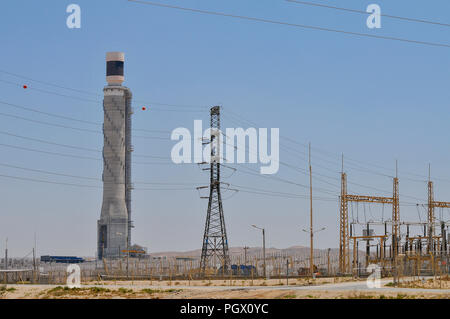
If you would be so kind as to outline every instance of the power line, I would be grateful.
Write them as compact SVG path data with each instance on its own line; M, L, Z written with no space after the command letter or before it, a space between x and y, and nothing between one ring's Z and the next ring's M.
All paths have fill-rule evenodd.
M15 104L2 101L0 101L1 104L7 105L32 112L40 113L49 116L90 124L102 126L101 123L82 120L71 117L63 116L52 113L46 112ZM346 163L350 168L361 172L365 172L387 177L392 178L392 175L388 175L370 170L359 165ZM72 89L67 87L51 84L47 82L36 80L9 72L0 70L0 72L35 81L67 89ZM132 129L135 131L139 131L155 133L169 133L169 131L140 129ZM300 153L304 155L306 153L282 144L280 146L291 151ZM305 147L306 144L298 142L287 137L283 137L288 141ZM408 175L426 178L426 176L412 173L405 173ZM422 180L412 179L413 178L402 177L405 179L416 182L423 182ZM229 114L234 117L242 119L249 123L252 123L250 121L246 120L235 113L237 115ZM372 166L384 169L389 171L392 170L378 165L372 164L370 165ZM94 93L75 89L73 89L74 91L94 94L95 95L99 95ZM317 148L313 148L317 151L325 154L330 153ZM450 180L439 178L435 178L435 180L447 182L450 182ZM316 163L316 165L333 172L335 171ZM347 158L347 161L352 161L358 163L362 163L362 162ZM335 164L335 163L322 158L320 160ZM7 82L19 86L21 85L17 83ZM71 128L77 130L83 130L85 129ZM143 138L152 138L154 137L141 137ZM3 114L5 116L11 116L9 113L9 115ZM55 125L49 123L46 125ZM357 166L358 168L351 166L353 165ZM42 124L46 124L46 123L39 122ZM27 119L21 118L24 120L29 120ZM57 126L62 127L61 125L56 125ZM141 136L134 136L140 138ZM33 122L37 122L35 119ZM158 139L164 139L163 137Z
M166 103L153 102L138 100L133 100L136 102L152 105L164 106L184 108L194 108L191 110L179 110L166 109L152 107L149 109L158 111L179 112L204 112L206 106L185 105ZM101 95L97 93L89 92L59 85L46 82L29 78L24 76L1 70L0 69L0 73L3 73L15 76L16 77L29 80L34 82L43 84L54 87L72 91L74 92L92 95L97 97L101 97ZM97 100L82 98L75 96L63 94L56 92L28 86L27 89L35 90L42 93L50 94L59 96L97 104L101 104L103 102L101 100ZM23 84L18 83L0 79L0 82L19 87L23 88Z
M0 143L0 146L5 147L17 149L26 151L42 153L44 154L51 155L66 157L80 159L82 159L100 161L103 159L99 158L95 158L91 157L83 156L54 152L39 150L31 148L17 146L6 144Z
M238 189L240 193L241 192L253 194L267 196L277 197L293 199L303 198L304 197L298 196L280 195L278 194L262 192L250 191L246 190L242 190Z
M83 188L90 188L101 189L101 186L97 186L71 183L61 182L31 178L26 177L22 177L10 175L0 174L0 177L11 179L41 183L61 185L67 186L71 186ZM194 192L195 188L135 188L134 190L140 191L141 190L164 191L171 191L190 190ZM274 194L248 191L243 191L241 192L249 193L258 194L266 196L272 196L286 198L296 198L292 197ZM329 200L327 199L318 199L321 200Z
M186 165L194 165L197 163L181 163L179 164L171 162L139 162L133 161L133 164L150 165L169 165L173 166Z
M0 116L13 118L21 120L35 123L50 126L61 128L74 130L79 131L100 134L104 135L102 134L104 133L100 130L95 130L83 128L74 127L66 125L59 124L42 121L28 118L16 115L9 114L0 112ZM147 136L133 135L134 138L150 139L165 140L170 140L170 138L168 137L151 136ZM146 130L140 130L143 131L148 131Z
M90 92L82 90L64 86L52 83L46 82L41 80L37 80L32 78L7 71L3 70L0 70L0 73L8 74L9 75L20 78L25 80L34 82L42 84L49 86L56 87L62 89L68 90L84 94L97 96L100 97L101 95L97 93Z
M56 92L33 87L27 87L27 90L34 90L39 92L58 96L73 99L91 103L99 104L101 102L97 100L93 100L84 98L80 98L80 97L63 94ZM18 83L13 82L1 79L0 78L0 82L20 87L24 86L23 85Z
M197 185L202 182L195 183L193 182L188 183L184 182L171 182L173 183L165 182L151 182L135 181L137 182L133 182L133 184L148 185L173 185L182 186L184 185L195 186Z
M317 3L305 1L291 0L285 0L285 1L304 5L309 6L319 7L349 12L363 14L365 15L372 14L365 11L334 6ZM380 15L384 17L401 20L412 22L416 22L420 23L436 25L447 27L450 27L450 24L438 22L433 21L429 20L413 18L398 16L386 14L381 13Z
M56 124L35 120L25 118L10 114L0 113L0 115L12 117L42 124L78 130L85 130L91 132L101 133L100 131L96 131L87 129L83 129L77 128ZM305 171L299 168L289 164L280 161L280 164L305 173ZM141 162L136 162L136 164L167 165L171 163ZM139 136L135 136L138 137L154 139L166 139L168 138L157 137ZM58 116L51 113L41 112L33 109L32 111L36 111L40 113L46 113L46 115L52 115L58 117L64 117L62 116ZM363 187L375 189L369 186L353 183L351 183ZM318 175L335 180L338 180L335 178L324 175L320 174ZM150 156L142 156L140 157L161 158L166 159L162 157ZM11 103L5 103L6 104L12 106L17 106L21 108L25 108ZM322 180L322 181L331 185L335 187L339 187L338 186L327 182ZM75 119L67 117L63 118L70 119L80 121L79 119ZM55 145L62 146L64 145L59 144L51 143ZM410 197L416 199L416 197L413 197L405 195L403 196ZM48 152L46 153L55 155L57 154ZM142 130L145 131L151 131L149 130ZM56 155L62 155L61 153ZM67 156L65 153L63 156ZM31 108L26 108L29 110ZM89 123L94 123L93 121ZM15 135L13 136L20 137Z
M363 167L363 166L356 164L348 163L348 161L351 161L357 163L363 163L363 162L350 159L346 156L346 167L348 167L352 170L357 170L357 171L370 173L376 175L382 176L390 178L392 178L395 176L383 173L377 172ZM334 153L328 152L316 147L312 147L312 149L320 153L324 154L324 153L329 155L326 156L330 157L335 158L336 155ZM298 142L288 137L283 136L283 138L288 141L295 144L302 146L306 146L306 144ZM335 164L338 162L332 161L331 161L322 157L319 156L318 157L316 153L316 157L320 160L328 163ZM315 164L315 165L334 172L336 171L331 170L324 166L317 164ZM391 170L392 169L382 168L387 170ZM300 153L304 154L304 152Z
M31 111L40 113L51 116L83 122L91 124L102 125L99 123L91 122L57 115L28 108L27 108L12 104L13 103L0 102L1 103L17 107ZM368 170L367 168L363 169L351 168L352 169L358 170L362 172L366 172L371 173L382 176L391 177L391 175L387 175L382 173L376 173L378 172ZM21 76L10 72L0 70L0 72L4 72L4 73L20 77L31 80L30 78ZM155 132L168 132L166 131L148 130L142 129L135 129L136 131ZM450 182L450 180L440 178L436 178L436 180L442 180L440 181ZM286 140L291 141L300 145L305 145L289 139L289 138L285 137ZM37 80L32 80L42 83L49 85L54 85L49 83ZM316 165L323 168L334 172L334 170L331 170L324 166L317 164ZM407 173L407 174L426 178L424 176L411 173ZM406 179L417 182L423 182L415 179L407 178ZM303 154L305 152L301 152L292 148L288 149L299 152ZM58 87L68 89L72 89L66 87L55 85ZM72 90L86 93L87 92L74 89ZM348 161L355 161L354 160L346 158ZM11 83L19 86L21 86L16 83ZM80 130L79 128L71 128L73 129ZM323 150L317 149L318 151L323 152ZM89 93L97 95L97 94L89 92ZM320 160L326 161L324 158ZM382 167L384 169L391 170L386 168ZM283 144L282 146L286 148Z
M131 2L148 5L157 7L161 7L185 11L217 16L221 16L264 23L282 25L306 29L344 34L362 37L372 38L396 41L417 44L429 46L450 48L450 44L421 41L395 37L385 36L363 33L347 31L323 27L299 24L253 17L239 15L229 14L221 12L203 10L190 8L157 3L152 2L148 1L132 0L127 0Z
M249 189L255 191L251 193L263 195L282 197L297 198L307 198L307 196L289 193L277 192L267 190L257 189L252 187L237 185L232 185L236 187L246 189L248 190L240 190L244 192L250 193ZM101 179L82 176L59 173L48 171L28 168L22 167L15 165L0 163L0 166L2 166L19 169L41 173L62 176L75 178L86 179L101 181ZM195 183L165 183L143 182L138 181L134 184L164 185L195 185ZM85 186L83 185L76 185L68 183L62 183L50 181L41 181L50 183L74 186ZM330 198L316 197L315 200L323 200L334 201ZM402 205L417 205L414 203L410 203L402 202ZM148 188L145 190L165 190L160 188L154 188L152 189ZM6 176L11 178L24 179L20 177ZM42 180L31 179L29 180L36 181L40 181ZM166 164L164 163L150 163L153 164ZM192 190L192 188L184 188L187 190ZM255 174L258 176L263 176L265 175ZM49 153L48 151L43 153ZM175 190L174 188L169 190Z
M67 148L81 150L85 151L101 153L98 149L94 149L90 148L75 146L67 144L58 143L30 137L28 137L4 131L0 131L0 135L1 134L18 138L37 142L45 144L53 145Z
M239 119L239 122L244 123L246 122L252 126L256 127L259 126L259 125L244 118L240 116L235 113L236 115L230 114L231 115L235 118ZM284 136L282 136L284 140L285 140L296 145L298 145L303 147L307 147L307 145L303 143L298 142L288 137ZM306 152L295 149L289 146L289 150L304 155L302 159L306 161ZM319 167L323 168L334 173L338 171L330 169L327 167L316 163L315 165ZM318 159L332 164L336 164L336 162L333 162L329 160L321 158ZM331 179L337 180L341 180L335 178L331 177ZM284 145L281 141L280 146ZM230 110L226 110L232 113L234 113ZM316 147L311 149L316 150ZM383 176L387 176L384 173ZM314 156L317 157L317 155Z
M391 179L394 177L392 174L388 174L372 170L363 166L370 166L392 172L392 169L382 166L370 163L366 163L346 157L346 165L349 169L376 175L387 177ZM228 115L233 117L232 121L235 122L244 123L245 126L249 124L254 127L260 126L256 123L246 119L234 112L227 108ZM411 181L418 182L424 182L429 178L427 176L415 174L410 172L406 172L405 175L415 176L425 178L426 180L419 180L411 178L405 177L401 178ZM319 153L326 155L327 157L336 158L335 154L324 150L319 148L313 147L312 149ZM298 145L302 147L306 147L308 146L304 143L299 142L286 136L280 136L285 140L293 144ZM319 160L332 164L336 164L337 162L326 159L324 157L318 156ZM332 172L335 173L337 172L327 167L316 163L315 166L317 166ZM306 155L306 152L302 151L293 148L289 148L294 152L298 152L299 154ZM350 184L354 184L362 187L369 188L373 189L373 187L365 185L348 182ZM442 178L433 178L438 181L449 182L450 180ZM336 178L331 177L324 175L318 174L324 177L336 180ZM416 198L416 197L404 195L405 196L419 200ZM283 145L280 141L280 146ZM301 157L305 160L307 158ZM382 191L386 194L388 192ZM314 156L317 157L317 154ZM224 116L228 118L228 116Z
M245 167L241 166L239 172L246 174L249 174L255 176L257 176L263 178L276 180L276 181L301 187L306 189L309 188L308 186L282 178L275 176L271 175L267 175L261 174L257 171L247 167ZM333 195L337 194L333 191L321 188L314 188L316 191L325 193Z
M102 181L102 179L100 178L88 177L84 176L74 175L62 173L53 172L44 170L28 168L10 164L0 163L0 166L12 168L22 170L28 171L45 174L60 176L74 178L86 180Z
M53 184L69 186L72 186L86 188L94 188L101 189L101 187L97 186L87 185L77 184L61 182L50 181L38 179L22 177L14 176L10 175L0 174L0 177L19 180L37 182L42 183Z
M101 100L93 100L70 95L63 94L56 92L47 90L39 89L41 88L28 87L27 90L31 89L42 93L73 99L91 103L98 105L99 105L103 104ZM149 107L149 110L157 111L176 112L197 113L202 113L205 111L201 110L187 110L171 109L161 108ZM16 83L10 81L2 80L0 78L0 82L20 87L22 87L22 84Z
M75 128L46 122L34 120L29 119L9 114L0 113L0 115L14 117L19 119L26 120L34 122L43 124L50 125L67 128L75 129L79 129L80 128ZM297 170L302 170L300 169L285 163L281 163L287 166ZM56 115L50 113L40 112L36 110L32 110L32 111L36 111L40 113L44 113L47 115L51 115L55 116ZM57 153L46 152L44 153L51 154L55 154L60 155L67 156L67 154L60 154L62 153L57 154ZM141 164L169 164L167 163L150 163L146 162L148 163L138 163ZM61 146L68 147L68 145L58 144L52 143L50 144ZM161 158L163 157L149 156L141 156L144 157ZM67 117L63 117L63 118L75 120L80 121L80 120ZM24 138L23 136L13 135L16 137ZM87 131L94 132L100 132L98 131L89 130ZM12 105L14 104L8 103L5 104ZM38 139L32 139L36 141ZM44 141L40 140L38 141L42 142ZM11 145L7 146L11 148ZM26 149L24 148L18 148L21 149ZM101 160L99 159L94 159L97 160ZM61 117L63 116L59 116L57 117ZM89 123L93 123L95 122L91 122ZM27 149L25 150L29 150L31 149ZM34 150L32 151L36 151L38 150ZM83 150L85 150L84 147ZM79 155L78 158L80 158ZM16 106L18 105L13 105ZM99 123L94 123L97 124ZM80 129L83 130L85 129ZM74 146L69 146L72 147ZM88 157L83 157L86 158Z
M353 165L359 168L351 168L352 169L370 173L386 177L393 178L393 176L381 173L376 172L368 169L361 169L362 165L350 164L350 168ZM370 186L357 183L353 182L348 182L348 184L351 184L366 188L375 190L379 191L383 193L389 193L389 192ZM235 114L234 118L243 119L239 121L242 123L246 122L248 123L244 125L250 124L251 126L258 127L258 124L246 119L239 115ZM306 144L298 142L288 137L283 136L283 140L284 139L294 144L302 146L306 146ZM340 179L322 174L316 173L316 175L335 180L340 180ZM316 148L312 148L322 153L328 154L332 154L332 153ZM425 201L416 197L407 195L403 195L404 197L408 197L416 200ZM325 166L319 164L315 164L315 165L334 172L336 171L330 169ZM336 163L328 160L320 159L329 163L335 164ZM302 154L306 153L298 150L294 150ZM360 161L350 160L357 163ZM230 110L229 109L228 112L235 113ZM332 155L330 156L334 158L336 156ZM296 170L301 170L300 168L296 168ZM330 185L338 186L330 183ZM305 173L305 170L302 171ZM291 166L293 165L288 165Z
M85 176L75 175L45 170L29 168L10 164L0 163L0 166L34 172L44 174L60 176L86 180L103 181L99 178L89 177ZM233 186L248 190L240 190L241 192L256 194L287 198L306 198L308 196L289 193L277 192L239 185L233 185ZM100 188L99 186L79 184L70 183L45 180L33 178L15 176L0 174L0 177L29 181L61 185L91 188ZM173 186L186 185L195 185L195 183L188 183L146 182L136 182L132 184L157 185ZM166 189L162 188L136 188L136 190L194 190L194 188L170 188ZM334 201L335 199L330 198L316 197L315 200Z
M84 176L61 173L46 170L29 168L21 166L13 165L4 163L0 163L0 166L29 171L38 173L54 175L73 178L81 179L98 181L102 181L102 179L93 177ZM246 186L229 184L232 186L254 190L262 192L277 194L283 195L298 196L302 197L302 195L294 194L291 193L275 192L268 190L259 189ZM157 182L159 183L153 182L143 182L137 181L132 184L155 185L196 185L196 183L179 183Z
M85 131L100 134L103 132L95 130L74 127L58 124L41 121L4 113L0 113L0 116L5 116L40 124L52 126L69 129L80 131ZM303 174L307 174L305 170L286 163L280 161L280 164L295 170L302 172ZM165 140L169 138L160 137L139 136L134 136L140 138L157 139ZM328 182L320 178L316 178L318 180L337 188L339 188L339 186ZM0 101L0 103L16 107L24 108L18 105L4 102ZM317 175L327 178L337 180L339 179L320 174L318 173ZM78 119L74 119L69 117L65 117L63 118L79 121ZM154 156L140 156L144 157L159 158ZM162 163L143 163L146 164L164 164ZM48 115L55 116L54 114L50 113L45 113ZM56 117L61 117L60 115ZM102 125L97 123L95 124Z
M38 110L38 109L25 106L11 103L3 101L0 101L0 104L6 105L15 108L35 113L40 114L47 115L45 116L53 117L66 120L74 121L86 124L96 125L97 126L101 125L101 123L97 122L89 121L75 118L56 114L55 113L51 113Z
M102 123L98 122L88 121L72 117L60 115L55 113L45 112L39 110L35 108L32 108L21 105L10 103L4 101L0 101L0 104L6 105L14 108L21 109L27 111L45 115L51 117L53 117L66 120L74 121L82 123L87 124L98 126L102 126ZM136 128L132 130L134 131L138 131L154 133L170 133L170 131L164 130L152 130L146 129Z
M0 163L0 166L11 168L28 171L44 174L54 175L58 176L74 178L86 180L94 180L92 181L102 182L102 178L84 176L68 174L66 173L62 173L51 171L39 169L35 169L21 166L13 165L4 163ZM193 183L179 183L157 182L144 182L138 181L133 183L133 184L146 185L163 185L168 186L173 185L177 186L182 185L191 185L193 186L197 184Z
M309 175L308 174L305 169L300 168L282 161L278 161L280 164L287 167L300 172L305 175ZM337 185L329 182L321 178L316 176L315 179L334 187L339 188L341 187ZM314 175L317 175L326 178L338 181L340 181L340 179L336 177L332 177L324 174L317 173ZM355 183L351 182L347 182L350 184L353 184L358 186L367 188L374 189L373 187ZM327 167L317 164L316 165L323 168L328 169ZM251 125L255 126L259 126L254 123L252 123L248 121ZM225 135L225 137L229 138L229 137ZM381 191L385 193L387 192L383 191ZM380 191L379 189L376 190ZM382 175L385 176L387 175Z
M274 160L277 162L281 165L297 171L302 173L303 174L307 175L307 174L306 170L303 169L279 160ZM331 186L339 188L340 187L336 185L324 180L320 178L316 178L319 180ZM234 147L234 149L238 150L238 147L233 145L231 145L226 142L224 142L225 144L226 145ZM250 150L248 145L245 145L246 151L248 151L250 154ZM231 138L225 134L223 132L224 137L231 140ZM301 186L304 187L308 188L308 186L304 185ZM253 150L255 155L256 154L258 153ZM296 185L302 185L300 184L296 183L298 184Z
M8 144L0 143L0 146L3 147L12 148L25 151L34 152L50 155L72 158L90 160L98 161L102 161L102 158L97 158L85 156L76 155L57 152L53 152L40 150L31 148L17 146ZM176 164L168 162L139 162L133 161L133 164L150 165L176 165ZM135 157L147 157L160 159L164 159L165 158L159 156L139 155L135 155Z
M47 140L38 139L21 135L14 134L9 132L0 131L0 135L1 134L18 138L32 141L50 145L85 151L100 153L103 151L97 149L87 148L68 144L64 144L52 142ZM31 148L21 147L8 144L0 144L2 146L24 150L43 153L68 157L72 157L76 158L96 160L101 160L101 158L97 158L82 156L61 153L51 152L33 149ZM145 155L140 155L138 154L133 157L149 158L162 159L166 159L168 158L163 156ZM164 163L152 163L155 164L166 164ZM149 162L144 164L150 164Z
M134 190L139 190L137 191L144 190L161 191L175 191L188 190L193 191L197 190L193 187L191 188L134 188Z
M12 118L20 120L39 124L56 127L74 130L79 131L94 133L103 133L101 132L102 131L83 128L79 128L60 124L52 123L47 122L28 118L16 115L4 113L0 112L0 116Z
M276 194L290 196L294 198L302 198L309 199L309 196L307 195L296 194L292 193L278 192L270 190L261 189L252 187L245 186L233 184L229 185L232 186L240 190L241 191L246 192L243 190L250 190L262 193L264 193L276 195ZM312 199L321 200L330 200L334 201L337 199L335 198L315 197Z
M61 182L31 178L15 176L11 175L0 174L0 177L18 180L35 182L39 183L54 184L58 185L71 186L83 188L89 188L102 189L102 187L101 186L97 186L80 184ZM195 190L195 188L181 188L177 189L171 188L163 189L165 188L135 188L135 190L144 190L165 191L187 190Z

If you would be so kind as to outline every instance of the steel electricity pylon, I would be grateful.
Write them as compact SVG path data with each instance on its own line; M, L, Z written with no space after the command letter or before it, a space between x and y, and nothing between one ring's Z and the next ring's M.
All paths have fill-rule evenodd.
M427 221L428 225L427 236L427 254L435 254L440 240L441 248L445 248L446 252L447 240L445 237L445 232L441 231L441 235L436 237L436 232L435 228L436 220L434 209L437 208L450 208L450 202L435 201L434 198L433 182L431 180L431 167L429 164L428 183L428 217Z
M222 203L221 192L220 169L221 164L220 162L221 154L220 150L221 146L220 119L220 106L213 106L210 111L210 123L211 131L209 144L211 152L210 167L210 174L209 199L204 233L202 247L201 262L200 267L201 275L205 275L205 271L212 259L214 266L218 264L222 266L222 272L226 272L230 264L228 244Z

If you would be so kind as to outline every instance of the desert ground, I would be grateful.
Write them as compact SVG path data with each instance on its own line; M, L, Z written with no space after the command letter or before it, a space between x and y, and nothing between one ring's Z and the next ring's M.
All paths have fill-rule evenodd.
M110 298L119 299L132 298L141 299L145 298L158 299L195 299L212 298L235 299L249 298L264 299L319 299L323 298L334 299L450 299L450 279L446 277L441 279L429 278L405 278L398 286L394 286L391 278L382 279L380 288L369 288L364 280L355 280L351 278L290 279L289 281L277 279L265 280L208 280L186 281L123 281L89 282L82 284L80 288L69 288L64 286L19 284L0 286L0 298L5 299L100 299Z

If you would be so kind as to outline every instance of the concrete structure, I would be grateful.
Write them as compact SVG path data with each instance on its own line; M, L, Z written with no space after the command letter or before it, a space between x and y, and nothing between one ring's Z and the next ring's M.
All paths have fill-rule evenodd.
M104 136L103 159L104 166L103 173L103 200L100 219L97 224L98 230L97 258L115 258L121 256L123 250L127 250L131 242L130 232L131 228L131 221L130 217L131 211L131 154L132 150L131 139L131 118L132 112L131 103L132 95L130 90L122 85L124 78L124 54L120 52L109 52L106 56L107 67L106 76L108 84L104 89L104 121L103 128Z

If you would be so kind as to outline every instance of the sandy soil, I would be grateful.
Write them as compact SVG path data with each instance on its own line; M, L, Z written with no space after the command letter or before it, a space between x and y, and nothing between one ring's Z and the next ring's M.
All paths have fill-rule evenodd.
M441 278L417 279L408 279L401 282L398 287L405 288L415 288L436 289L450 289L450 276L446 276Z
M355 289L348 289L349 284L352 288L354 284L361 285L361 281L355 281L350 278L329 279L321 278L314 281L306 279L296 280L291 280L288 287L285 280L280 283L279 279L266 280L253 280L253 286L250 285L251 281L244 282L240 281L233 282L220 280L210 281L181 281L177 282L163 281L129 281L105 282L98 284L96 282L86 283L79 289L71 289L53 285L16 285L0 286L0 299L46 299L51 298L64 299L68 298L73 299L133 298L174 299L209 298L240 299L245 298L268 299L312 299L321 298L339 299L356 298L370 299L397 298L402 299L431 298L450 299L449 290L437 289L432 281L426 281L424 287L410 286L406 288L423 288L419 290L397 289L392 287L384 291ZM422 289L433 287L433 289ZM306 288L313 284L310 288ZM243 285L247 285L244 289Z
M102 282L94 281L89 284L119 285L125 285L127 286L131 284L139 286L142 285L149 285L160 287L166 287L168 286L176 288L177 286L208 287L224 287L226 286L247 287L282 286L286 286L287 283L289 286L307 286L329 284L335 283L352 282L358 281L350 277L342 277L338 278L319 278L315 279L307 278L291 278L286 283L286 279L273 279L265 280L261 279L249 280L234 279L220 280L194 280L190 281L186 280L160 281L155 280L153 281L104 281ZM366 279L361 279L360 281L364 281Z
M56 288L36 287L25 285L14 289L15 291L4 293L0 298L5 299L78 299L106 299L117 298L121 299L128 298L138 299L143 298L162 299L160 298L174 299L214 298L233 299L244 299L248 298L265 299L321 299L325 298L332 299L385 299L392 298L396 299L439 298L450 299L450 294L442 294L437 292L415 293L378 292L344 291L326 291L309 290L305 291L293 290L247 289L223 290L181 289L169 290L165 289L159 290L154 289L147 291L140 289L128 289L122 288L122 291L118 289L96 290L92 290L88 288L77 290L73 289L65 291L63 289L53 290Z
M450 294L430 293L417 293L375 292L348 291L337 291L309 290L305 291L293 290L244 290L242 291L222 291L219 293L215 293L199 291L193 291L186 293L183 292L178 296L186 299L193 298L222 298L226 299L231 298L244 299L248 298L265 299L417 299L421 298L428 299L450 299Z

